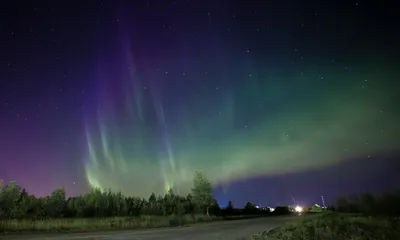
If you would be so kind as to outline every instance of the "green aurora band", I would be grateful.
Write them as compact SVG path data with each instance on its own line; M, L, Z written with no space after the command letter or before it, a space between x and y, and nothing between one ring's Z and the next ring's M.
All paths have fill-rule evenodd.
M132 71L126 79L120 79L126 84L118 94L124 98L124 102L118 101L104 90L101 101L96 121L86 122L88 149L90 158L85 167L88 182L91 186L119 190L126 194L147 197L152 193L161 194L171 187L183 194L189 191L195 170L202 169L213 183L225 185L234 180L263 175L267 176L326 167L353 157L364 157L368 162L368 156L379 153L398 149L400 126L395 120L399 115L399 110L396 106L395 76L383 68L365 67L339 71L334 74L325 74L323 78L313 67L303 70L304 74L295 73L292 77L298 83L287 86L285 77L263 75L257 76L253 74L252 79L241 85L220 90L218 94L211 95L209 86L197 86L198 92L187 96L179 108L163 102L168 102L154 84L148 84L148 89L144 90ZM238 124L237 118L245 108L250 106L256 114L248 125ZM273 111L269 111L265 106L275 106Z

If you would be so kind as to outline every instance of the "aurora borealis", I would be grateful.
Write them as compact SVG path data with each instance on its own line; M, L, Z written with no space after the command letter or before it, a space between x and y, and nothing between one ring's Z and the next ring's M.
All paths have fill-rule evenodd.
M358 180L368 182L360 188L371 189L366 177L382 180L382 185L394 186L400 182L398 177L384 169L395 169L399 163L386 159L396 155L400 141L398 80L399 76L394 48L400 36L389 32L391 12L379 12L380 7L351 3L342 5L328 4L324 5L304 4L304 11L298 11L295 4L242 4L238 1L228 4L195 1L155 2L102 1L84 4L44 3L22 9L16 2L7 8L15 22L2 23L7 33L1 44L1 52L6 53L1 61L0 115L2 120L0 131L0 179L14 180L36 194L48 194L53 188L64 185L70 194L82 193L90 186L120 190L125 194L146 197L153 192L160 194L170 187L185 195L190 188L195 170L201 169L216 186L216 196L222 205L230 198L240 204L244 201L243 192L253 202L290 203L292 191L300 202L315 201L310 196L324 194L332 199L351 190L335 185L335 181L345 181L344 186ZM263 186L285 186L273 191L263 190ZM303 186L299 191L293 182ZM328 192L320 184L331 187Z

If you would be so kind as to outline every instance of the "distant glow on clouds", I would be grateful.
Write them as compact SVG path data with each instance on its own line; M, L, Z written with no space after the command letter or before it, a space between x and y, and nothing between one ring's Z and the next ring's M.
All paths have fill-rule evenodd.
M369 86L363 89L359 87L365 83L362 76L352 75L346 72L324 76L324 80L316 75L313 83L310 79L303 84L293 86L294 96L288 96L282 83L275 77L274 82L267 79L261 88L254 82L250 81L239 88L230 86L226 87L215 100L213 104L208 103L209 93L202 87L196 97L181 99L179 111L164 103L166 95L156 82L146 81L149 86L143 89L143 82L131 68L126 68L127 73L111 78L104 77L103 83L111 85L120 92L111 94L106 91L101 92L96 120L86 121L89 158L85 169L88 181L92 186L121 190L125 193L146 197L152 192L161 193L172 187L185 194L190 188L195 170L202 169L215 184L223 184L233 180L260 175L271 175L328 166L353 156L372 155L378 152L396 150L399 138L398 134L399 128L394 117L397 113L392 101L395 93L377 81L368 81ZM246 100L258 117L250 120L251 124L240 124L238 118L243 118L243 95L251 101ZM278 113L271 113L265 105L274 106L274 102L281 102ZM125 58L129 66L133 66L132 55ZM360 85L355 81L344 81L344 79L360 78ZM198 82L193 88L201 86ZM386 109L383 115L382 108Z

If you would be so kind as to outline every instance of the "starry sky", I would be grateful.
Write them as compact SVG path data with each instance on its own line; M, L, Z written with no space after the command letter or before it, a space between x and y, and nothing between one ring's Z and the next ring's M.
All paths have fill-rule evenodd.
M83 193L91 186L121 190L124 194L146 197L152 192L163 194L170 187L184 195L190 189L195 170L202 170L215 186L215 196L223 207L230 198L237 207L249 201L262 205L320 203L321 194L327 203L333 203L339 195L395 188L399 186L400 109L398 57L400 35L395 24L396 9L382 3L363 1L222 1L61 1L6 1L0 8L0 120L0 179L16 181L30 192L40 196L48 194L56 187L64 186L70 196Z

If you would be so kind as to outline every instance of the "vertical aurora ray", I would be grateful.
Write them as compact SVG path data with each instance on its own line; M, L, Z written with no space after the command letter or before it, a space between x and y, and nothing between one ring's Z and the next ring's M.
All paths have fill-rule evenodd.
M164 114L164 110L161 103L159 101L155 100L155 107L157 115L158 120L161 128L162 134L162 138L161 136L163 151L161 152L166 152L165 156L161 155L162 160L166 159L168 163L167 167L162 161L161 163L165 184L165 190L167 191L172 188L174 188L174 182L170 179L169 179L168 175L172 174L172 176L176 176L176 168L173 155L172 148L169 138L168 129ZM169 170L170 174L169 174L165 172ZM168 170L166 169L168 166Z
M87 142L90 160L86 166L86 174L89 185L103 189L110 188L128 191L140 192L140 195L146 196L153 192L162 192L174 186L172 177L175 171L173 151L169 139L167 126L161 102L157 101L157 96L146 88L151 95L150 100L155 104L144 104L143 97L144 84L142 84L136 73L130 44L127 36L121 34L122 44L121 51L122 61L118 61L119 56L114 61L119 63L119 70L116 75L111 74L106 67L98 68L98 77L100 81L97 104L96 117L97 122L86 122L87 128ZM151 175L154 180L151 187L144 189L142 180ZM150 121L149 115L155 115L158 120L157 123ZM161 138L161 150L153 150L160 140ZM105 66L112 59L106 59L101 66Z
M90 134L87 127L85 127L85 132L89 157L89 162L86 166L90 165L90 168L86 168L86 174L87 180L90 186L92 187L101 188L101 184L93 174L93 169L95 170L99 165L96 152L93 145L90 135Z
M125 87L126 88L125 97L125 102L126 106L131 112L136 114L138 119L143 122L144 121L143 114L143 98L141 90L144 86L140 86L139 81L135 73L135 66L133 60L132 53L131 55L132 50L126 39L122 42L125 50L125 59L128 71L128 80ZM132 102L132 91L134 100Z
M106 134L107 134L106 129L103 123L99 123L99 128L101 144L102 153L109 166L110 166L112 171L116 170L115 169L115 165L113 157L110 152L108 140Z

